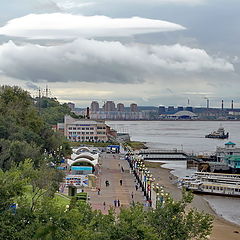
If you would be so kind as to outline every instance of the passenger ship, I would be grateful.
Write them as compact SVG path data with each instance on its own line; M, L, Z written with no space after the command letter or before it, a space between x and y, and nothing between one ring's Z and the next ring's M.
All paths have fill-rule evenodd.
M190 190L197 193L209 194L222 195L229 196L240 197L240 174L229 174L215 173L201 172L197 172L190 177L182 178L179 182L181 187L185 187L188 190Z

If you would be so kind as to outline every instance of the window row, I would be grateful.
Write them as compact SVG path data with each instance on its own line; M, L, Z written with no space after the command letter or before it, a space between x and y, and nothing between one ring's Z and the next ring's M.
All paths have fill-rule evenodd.
M79 128L74 127L70 127L67 129L72 130L94 130L94 128L92 127L88 128L84 128L78 127Z
M69 139L82 139L83 140L88 139L86 140L90 139L94 139L96 140L99 138L97 137L90 136L82 137L75 137L69 136Z
M102 132L98 131L97 134L102 135L102 134L105 135L106 133L107 132Z
M69 132L69 135L86 135L84 134L89 135L94 135L94 132Z

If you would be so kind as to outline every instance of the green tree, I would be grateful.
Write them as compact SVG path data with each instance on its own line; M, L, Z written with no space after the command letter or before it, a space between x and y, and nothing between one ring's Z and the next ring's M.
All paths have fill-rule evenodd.
M0 222L1 228L0 235L0 239L23 240L37 239L90 240L177 240L205 239L210 233L212 226L212 218L208 215L189 208L188 204L192 201L193 195L184 191L182 201L174 201L169 197L163 202L159 202L156 209L150 210L145 210L142 205L137 204L129 208L121 208L118 215L112 208L107 214L103 214L99 211L94 211L89 204L78 201L68 209L62 205L57 204L54 194L58 188L61 177L55 169L51 169L44 163L40 168L35 169L32 162L28 160L16 167L12 167L9 171L4 172L0 170L0 192L1 196L0 213ZM18 207L15 213L10 210L9 205L18 202ZM31 192L29 200L29 188Z
M132 206L129 208L122 208L119 215L117 217L115 228L114 230L110 232L111 238L111 239L124 240L159 240L158 235L155 229L151 224L151 223L148 218L148 212L144 210L142 205L138 204L136 206Z
M58 102L56 98L52 98L42 97L40 98L36 98L36 103L35 105L38 109L40 106L40 113L45 122L46 122L51 125L55 125L58 123L63 123L64 121L64 117L65 115L69 115L73 117L74 118L81 118L84 116L78 116L74 113L71 110L66 103L62 104Z
M19 171L15 166L8 171L5 172L0 169L0 194L1 198L0 203L0 214L4 211L8 209L18 198L22 197L25 191L25 187L27 183L26 179L22 178L21 171Z
M51 154L52 158L48 158L46 159L52 160L56 163L59 163L62 157L71 153L71 149L66 139L60 134L53 131L48 120L55 119L56 121L63 117L65 113L69 113L70 109L66 105L62 105L55 99L44 98L43 107L49 115L39 115L37 107L34 101L31 97L29 93L18 87L2 86L0 89L0 161L0 167L5 170L10 168L11 164L15 163L19 163L23 161L27 158L33 159L35 166L39 166L41 159L46 158L46 153Z
M212 224L213 218L208 214L203 213L191 208L187 208L189 204L193 199L193 194L190 192L183 191L183 196L181 201L175 201L170 197L163 202L159 202L156 209L149 212L149 221L158 233L160 239L169 240L183 240L194 239L198 240L205 239L211 232L212 228Z

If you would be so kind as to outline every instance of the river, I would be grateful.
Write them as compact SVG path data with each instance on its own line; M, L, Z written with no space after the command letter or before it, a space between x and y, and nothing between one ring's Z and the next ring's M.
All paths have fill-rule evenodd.
M109 121L106 123L119 132L129 133L132 141L139 141L146 142L146 144L149 148L158 149L171 149L176 148L191 153L200 154L204 153L205 154L214 153L217 146L223 146L227 141L231 141L240 146L240 122L234 121L225 121L221 122L215 121ZM240 199L217 196L206 196L205 198L217 213L229 221L236 223L240 225ZM173 169L172 173L177 176L184 176L191 171L186 170L185 162L167 162L164 167ZM205 135L219 128L220 126L224 127L226 132L229 132L230 136L228 140L209 139L204 137Z

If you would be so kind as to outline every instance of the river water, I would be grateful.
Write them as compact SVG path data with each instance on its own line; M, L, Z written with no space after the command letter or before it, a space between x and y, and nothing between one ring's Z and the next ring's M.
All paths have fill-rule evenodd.
M154 149L172 149L176 148L180 150L183 150L189 153L202 154L210 154L215 152L217 146L223 147L227 141L231 141L240 146L240 122L228 121L221 122L215 121L109 121L106 123L119 132L129 133L132 141L139 141L146 142L147 147ZM240 224L240 199L217 196L205 196L205 198L216 212L223 217L228 220L235 223ZM186 170L186 163L183 161L172 162L168 161L163 166L167 168L173 169L172 173L179 177L190 175L194 170ZM224 127L226 132L229 132L230 136L228 140L209 139L204 137L205 135L219 128L220 126Z

